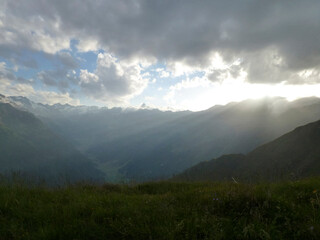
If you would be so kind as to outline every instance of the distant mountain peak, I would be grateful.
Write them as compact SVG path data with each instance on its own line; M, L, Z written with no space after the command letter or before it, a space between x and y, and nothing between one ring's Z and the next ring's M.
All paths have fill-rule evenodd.
M9 96L8 99L9 99L13 102L14 102L19 105L19 104L22 105L32 105L32 100L31 102L28 98L21 96Z
M151 107L145 103L142 103L139 108L142 109L149 109L150 110L155 108Z
M140 107L140 108L144 108L149 107L144 103L142 103Z

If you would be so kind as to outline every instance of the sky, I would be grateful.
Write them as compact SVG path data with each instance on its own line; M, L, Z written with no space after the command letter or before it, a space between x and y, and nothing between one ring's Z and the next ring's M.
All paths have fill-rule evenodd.
M25 96L34 101L49 104L95 105L111 107L138 107L144 104L153 108L198 111L215 105L252 98L260 98L266 96L280 96L292 100L303 97L320 96L320 1L316 0L240 0L130 0L5 0L0 0L0 94Z

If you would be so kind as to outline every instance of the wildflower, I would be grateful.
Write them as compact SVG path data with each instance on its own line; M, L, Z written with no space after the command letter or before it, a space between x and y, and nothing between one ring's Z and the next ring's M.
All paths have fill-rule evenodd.
M316 192L317 194L317 189L313 190L314 195Z
M219 201L219 198L218 198L216 193L214 193L213 201Z

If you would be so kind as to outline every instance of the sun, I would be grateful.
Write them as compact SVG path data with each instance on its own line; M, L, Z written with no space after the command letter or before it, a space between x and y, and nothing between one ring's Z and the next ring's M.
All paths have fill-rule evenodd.
M250 83L245 80L245 75L240 79L227 79L221 83L212 82L208 81L201 84L185 84L177 88L173 88L170 92L170 96L169 103L175 108L180 110L185 109L195 111L199 111L207 109L215 105L224 105L233 102L239 102L248 99L258 99L266 97L282 97L290 101L305 97L320 97L320 84L308 85L290 85L285 83L273 84L266 84Z

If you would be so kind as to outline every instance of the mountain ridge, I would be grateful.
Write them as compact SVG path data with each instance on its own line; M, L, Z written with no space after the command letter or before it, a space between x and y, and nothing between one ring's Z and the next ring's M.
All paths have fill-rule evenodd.
M8 103L0 103L0 153L1 173L9 175L13 172L19 172L31 178L42 179L49 182L73 181L86 180L97 180L102 179L103 175L99 170L80 153L76 150L70 144L60 137L53 133L38 119L31 112L22 111L17 109Z
M320 175L320 120L300 126L276 139L258 147L246 155L225 155L215 159L206 162L200 163L179 174L172 179L176 180L199 181L208 180L227 180L231 181L233 177L247 181L254 180L271 181L287 179L298 179L307 177ZM224 162L223 166L218 163Z

